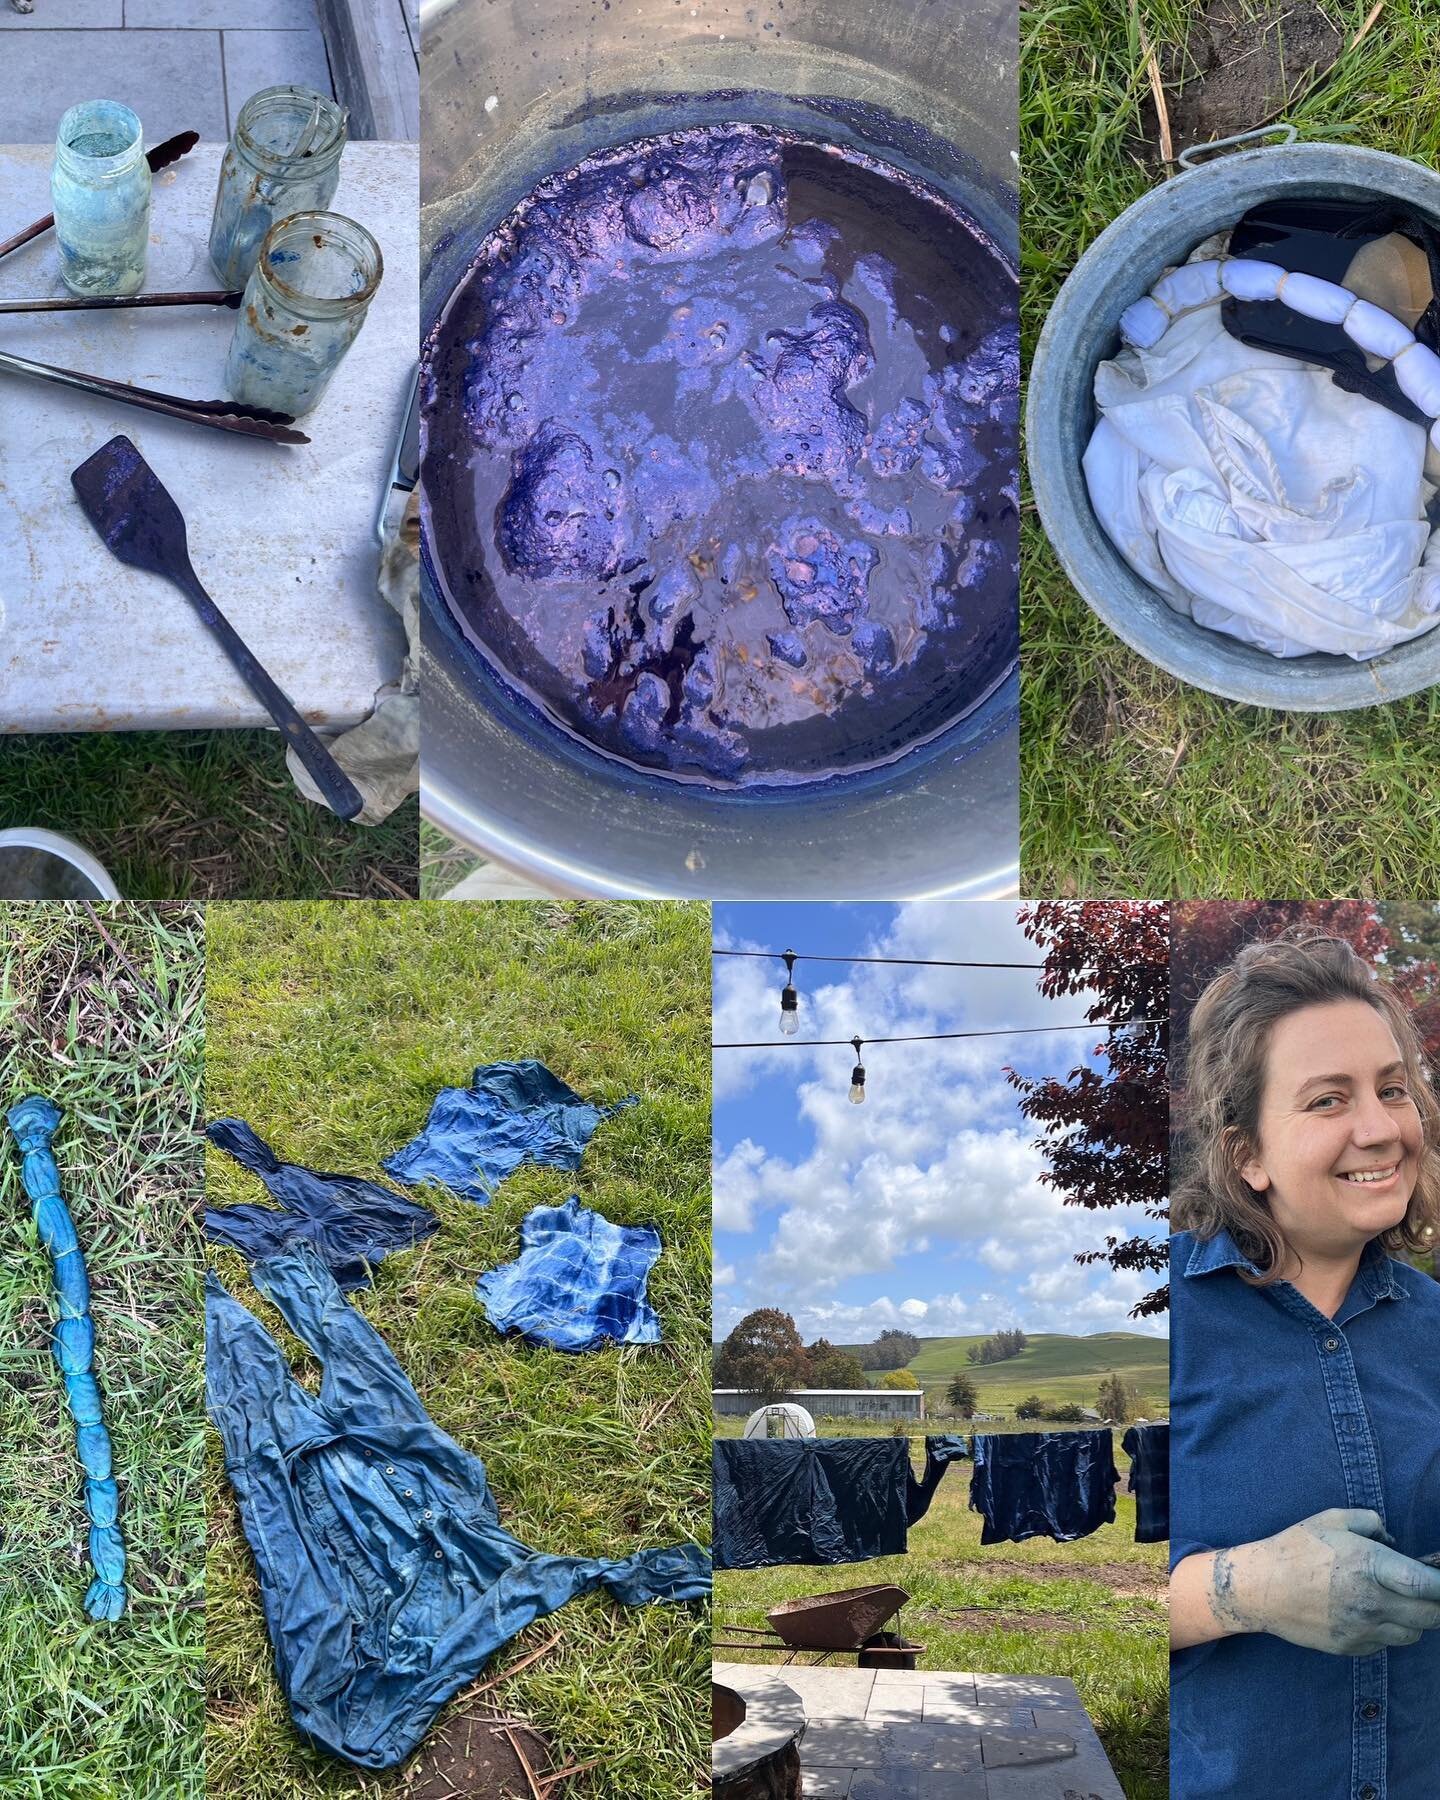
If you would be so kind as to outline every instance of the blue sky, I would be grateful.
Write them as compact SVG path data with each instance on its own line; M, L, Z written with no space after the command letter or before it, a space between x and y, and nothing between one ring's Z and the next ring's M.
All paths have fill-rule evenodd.
M784 963L721 957L714 958L714 1041L771 1041L784 1048L717 1051L714 1056L714 1320L717 1339L754 1306L773 1305L792 1314L805 1340L867 1341L891 1325L929 1336L991 1331L1003 1326L1081 1334L1124 1329L1164 1335L1165 1320L1132 1321L1128 1312L1152 1280L1073 1262L1075 1250L1097 1246L1107 1230L1147 1229L1139 1210L1097 1215L1067 1206L1037 1179L1045 1164L1002 1071L1064 1075L1088 1054L1100 1033L984 1038L969 1042L875 1046L865 1051L867 1101L848 1104L851 1048L794 1048L806 1039L1061 1024L1082 1020L1087 996L1048 1001L1035 990L1036 973L797 963L800 1030L788 1043L778 1032ZM715 904L715 947L1038 963L1042 953L1021 934L1015 903L815 904Z

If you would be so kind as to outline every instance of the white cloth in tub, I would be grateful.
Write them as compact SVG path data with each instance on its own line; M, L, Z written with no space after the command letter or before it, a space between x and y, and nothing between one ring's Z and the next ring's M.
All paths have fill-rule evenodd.
M1216 306L1175 319L1155 347L1128 349L1096 370L1095 399L1101 417L1082 460L1092 502L1106 533L1136 573L1197 622L1285 658L1319 650L1365 660L1440 624L1440 532L1432 534L1424 515L1424 430L1365 397L1344 392L1325 371L1241 343L1225 332Z

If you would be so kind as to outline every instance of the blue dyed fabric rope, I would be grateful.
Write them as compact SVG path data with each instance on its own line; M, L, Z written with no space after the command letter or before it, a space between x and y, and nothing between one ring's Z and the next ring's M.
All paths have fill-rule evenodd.
M125 1553L118 1525L118 1488L113 1478L110 1438L103 1422L100 1390L92 1372L94 1343L88 1277L71 1216L60 1191L59 1173L50 1146L62 1116L60 1109L43 1097L29 1096L10 1108L6 1118L22 1153L22 1179L41 1241L51 1258L58 1313L52 1347L63 1376L67 1399L76 1429L77 1450L85 1472L85 1503L90 1522L89 1549L96 1577L85 1598L85 1611L96 1620L118 1620L126 1608Z

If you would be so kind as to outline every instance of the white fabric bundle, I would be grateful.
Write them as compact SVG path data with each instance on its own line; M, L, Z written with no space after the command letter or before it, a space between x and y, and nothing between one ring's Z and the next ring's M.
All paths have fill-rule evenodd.
M1173 319L1153 345L1136 345L1097 369L1094 394L1100 418L1084 457L1084 473L1100 524L1135 572L1196 622L1285 658L1320 651L1365 660L1440 624L1440 537L1425 520L1424 430L1365 397L1347 393L1325 371L1239 342L1224 330L1218 305L1204 304ZM1394 369L1408 395L1440 379L1440 360L1417 344L1401 352ZM1238 259L1222 266L1258 285Z

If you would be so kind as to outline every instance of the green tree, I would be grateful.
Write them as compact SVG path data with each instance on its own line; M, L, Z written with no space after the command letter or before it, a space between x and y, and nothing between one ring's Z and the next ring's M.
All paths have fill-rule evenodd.
M921 1340L909 1332L892 1328L882 1332L875 1342L861 1349L860 1360L866 1370L881 1370L902 1368L920 1352Z
M1062 1403L1051 1406L1045 1416L1051 1421L1061 1423L1080 1423L1084 1421L1084 1411L1077 1403Z
M904 1369L895 1369L883 1374L877 1385L882 1389L901 1391L912 1391L920 1389L921 1383L911 1371Z
M1021 1401L1016 1407L1015 1411L1017 1420L1037 1420L1045 1416L1046 1410L1046 1402L1038 1396L1032 1395Z
M1112 1372L1100 1385L1096 1406L1103 1419L1112 1424L1126 1424L1135 1414L1138 1409L1138 1396L1135 1389L1124 1382L1120 1375Z
M773 1308L760 1308L745 1316L726 1338L715 1364L715 1385L754 1393L767 1402L777 1399L786 1393L809 1385L809 1361L791 1316Z
M806 1355L809 1367L809 1387L837 1390L862 1389L867 1386L865 1371L857 1357L834 1346L822 1337L806 1349Z
M946 1391L947 1399L951 1407L964 1418L972 1418L978 1408L979 1394L974 1382L964 1372L958 1372L952 1379Z

